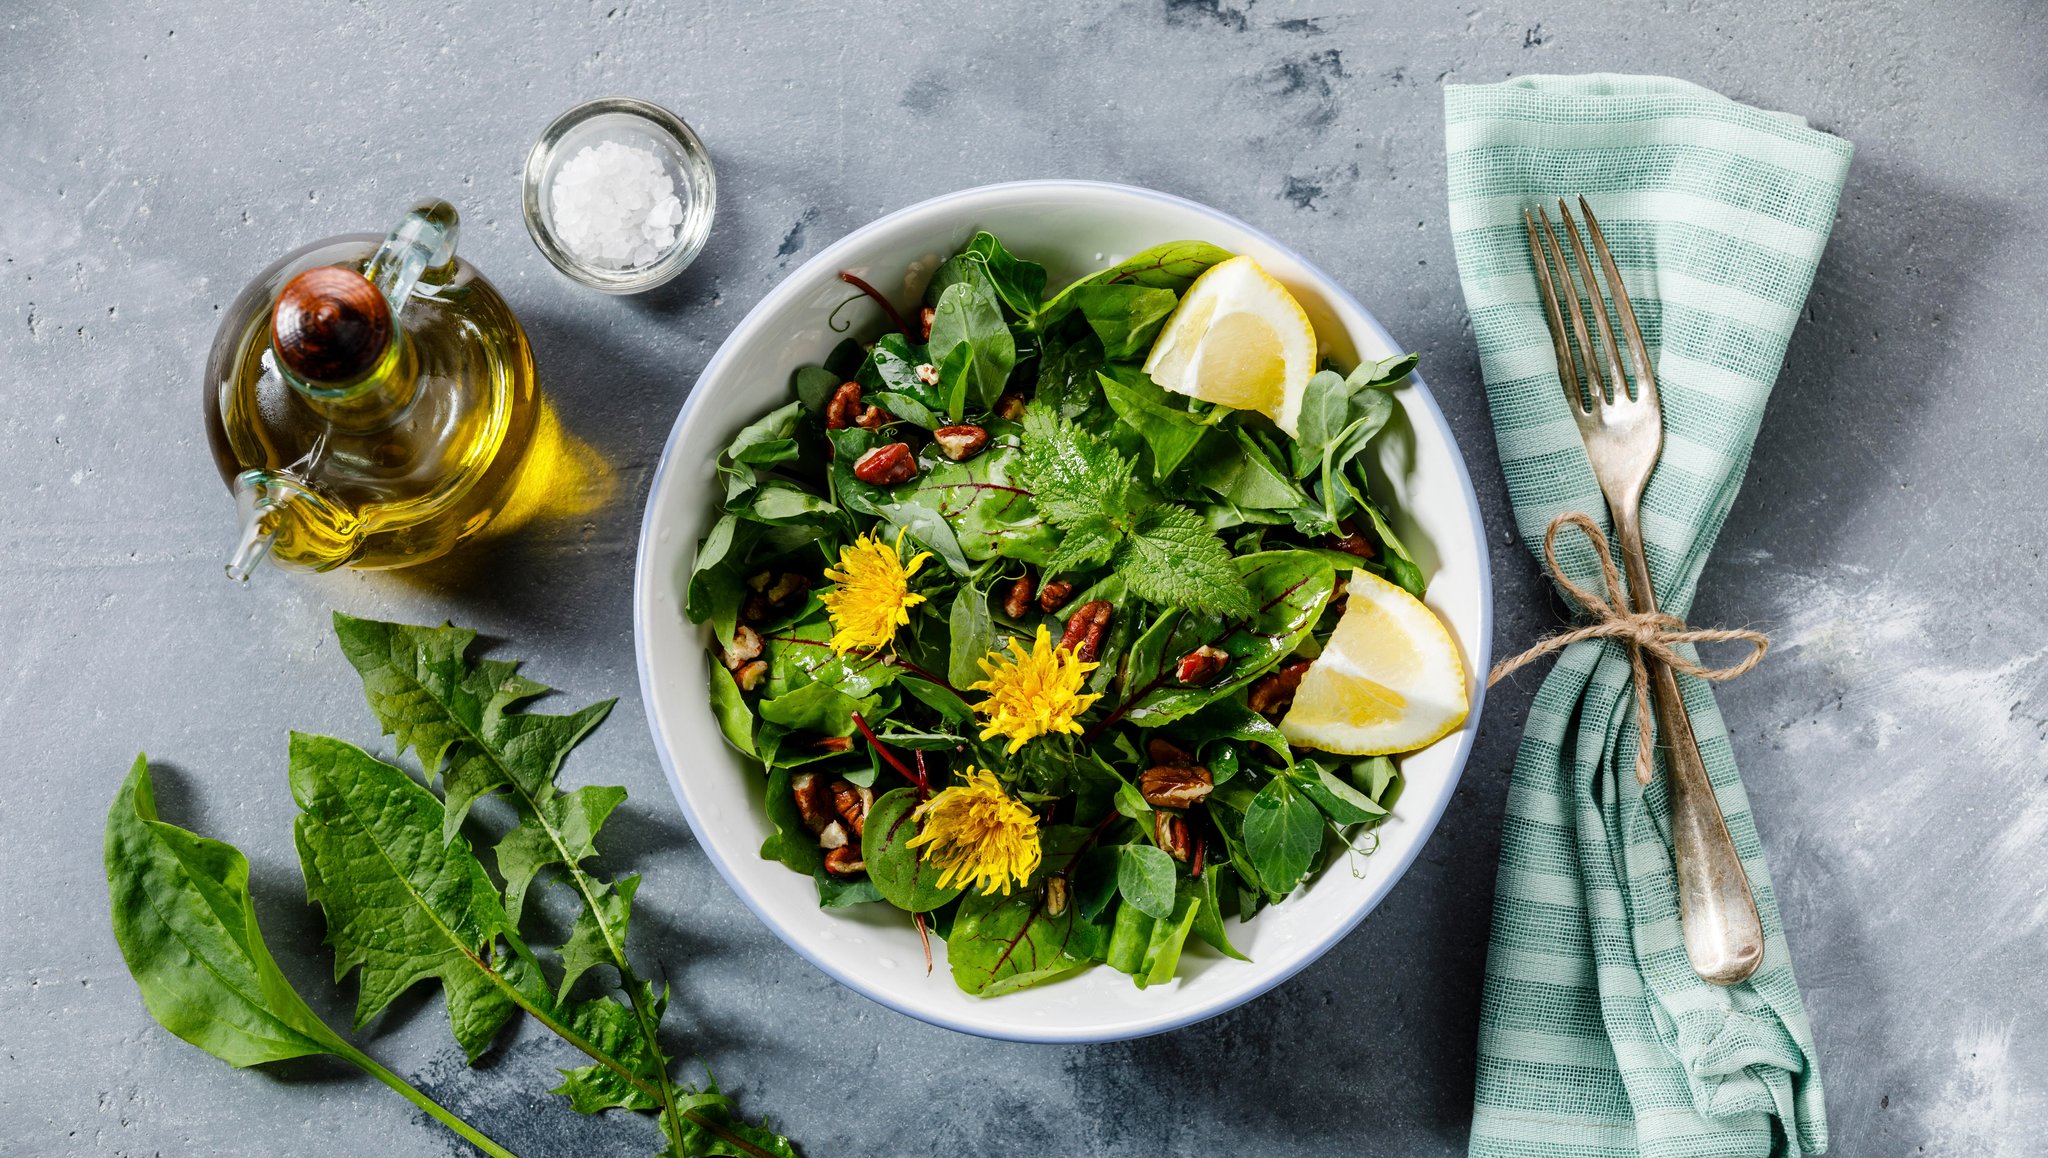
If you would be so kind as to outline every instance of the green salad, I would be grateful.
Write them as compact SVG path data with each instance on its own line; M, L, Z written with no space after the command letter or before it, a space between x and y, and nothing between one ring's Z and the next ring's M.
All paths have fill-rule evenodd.
M1393 758L1335 755L1289 739L1280 724L1344 612L1345 577L1360 571L1419 596L1425 578L1369 495L1364 451L1391 416L1414 355L1342 369L1310 364L1282 388L1291 435L1271 416L1162 388L1145 367L1159 365L1197 279L1234 255L1202 241L1169 242L1047 294L1047 272L983 231L935 271L918 310L904 312L852 274L841 277L879 304L891 327L870 341L849 337L822 364L794 372L794 399L743 429L717 461L718 515L688 577L687 616L712 628L711 702L727 741L762 768L770 834L760 853L814 879L822 905L892 904L946 946L946 963L962 991L992 997L1106 962L1144 987L1173 979L1190 937L1239 960L1225 924L1281 902L1340 853L1369 850L1401 784Z

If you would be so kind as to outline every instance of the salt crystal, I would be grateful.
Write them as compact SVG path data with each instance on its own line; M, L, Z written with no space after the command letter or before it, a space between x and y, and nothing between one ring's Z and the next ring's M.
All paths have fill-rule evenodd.
M684 214L673 180L654 151L612 140L582 149L558 169L549 194L554 233L575 257L589 264L628 268L652 264L674 246Z

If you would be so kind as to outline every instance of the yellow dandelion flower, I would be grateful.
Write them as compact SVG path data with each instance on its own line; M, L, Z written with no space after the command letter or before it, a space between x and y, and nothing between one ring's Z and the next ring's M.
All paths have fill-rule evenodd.
M823 575L837 586L821 595L835 631L829 643L835 653L876 650L890 643L898 628L909 623L909 609L925 601L925 596L909 592L909 582L930 554L920 551L906 563L901 556L903 534L900 530L894 545L866 533L841 550L837 564Z
M969 766L966 784L946 788L918 807L911 816L922 825L921 833L907 842L907 847L922 849L921 858L942 870L938 883L939 888L980 886L983 895L1009 894L1012 884L1024 885L1040 863L1042 853L1035 814L1025 804L1009 796L993 773Z
M1081 692L1085 676L1100 665L1079 660L1072 648L1052 646L1047 628L1041 624L1032 648L1028 653L1016 639L1010 640L1011 658L994 652L979 662L988 679L972 684L968 690L989 692L988 698L973 708L988 719L980 738L985 740L998 735L1010 737L1008 752L1013 754L1032 738L1054 732L1076 734L1083 732L1076 718L1102 697Z

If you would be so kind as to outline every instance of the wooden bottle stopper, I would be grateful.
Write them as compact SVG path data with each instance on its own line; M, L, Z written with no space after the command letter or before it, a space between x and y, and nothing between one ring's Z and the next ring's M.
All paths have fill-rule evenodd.
M339 383L356 379L376 365L392 339L391 313L381 292L358 272L336 265L305 270L287 283L279 295L273 311L273 347L287 368L302 379L318 383Z

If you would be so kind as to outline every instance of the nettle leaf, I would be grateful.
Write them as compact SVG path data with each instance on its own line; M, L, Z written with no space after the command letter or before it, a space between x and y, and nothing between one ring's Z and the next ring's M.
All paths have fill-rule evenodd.
M453 1033L473 1062L516 1009L506 985L491 966L499 958L498 940L514 931L496 888L462 836L445 839L442 802L407 774L344 741L294 732L290 742L290 783L300 811L293 827L309 899L325 911L337 982L358 969L357 1028L418 982L432 978L441 980Z
M1243 832L1247 852L1266 891L1277 896L1289 893L1307 873L1323 843L1323 813L1284 776L1275 777L1256 794L1244 811Z
M278 968L262 939L250 890L248 861L237 849L159 820L146 758L140 754L109 807L105 830L105 862L114 937L152 1017L177 1036L237 1068L317 1054L348 1056L348 1047L307 1005Z
M514 711L515 706L553 689L518 674L516 661L465 659L476 632L448 625L436 628L358 619L336 611L332 623L344 655L361 675L368 704L400 752L412 747L429 775L441 774L447 795L444 839L455 835L472 802L482 795L508 788L535 807L557 793L554 778L565 755L607 716L615 700L605 700L564 716Z
M1235 617L1250 616L1256 607L1237 568L1234 556L1198 514L1170 503L1159 503L1139 515L1129 534L1118 544L1112 562L1132 593L1154 604Z
M860 848L869 877L884 900L907 912L927 912L950 902L964 891L964 886L940 887L937 883L941 871L930 866L908 843L920 830L911 817L918 803L915 790L907 787L886 792L873 803L864 822Z
M1123 515L1133 480L1133 464L1106 442L1090 436L1042 404L1034 404L1025 411L1022 456L1015 473L1034 494L1038 509L1063 526L1073 526L1091 519Z
M995 297L971 279L948 285L938 297L927 347L928 355L934 360L949 360L960 346L968 347L972 368L972 395L980 409L990 409L1003 391L1017 360L1016 344ZM953 408L952 415L957 419L962 411Z
M1113 716L1143 727L1155 727L1187 715L1235 692L1295 649L1315 623L1335 587L1335 573L1328 560L1304 551L1274 551L1236 557L1233 562L1256 608L1247 619L1231 620L1177 609L1161 615L1132 646L1121 674L1122 701ZM1178 659L1203 644L1222 648L1230 657L1219 676L1206 687L1184 687L1173 675Z
M1044 561L1044 573L1049 576L1088 570L1107 563L1124 537L1122 530L1107 519L1098 516L1085 519L1067 528L1058 546Z
M1174 909L1176 872L1173 858L1161 849L1149 844L1135 842L1120 846L1117 874L1118 890L1127 904L1154 918L1166 918Z
M1038 984L1086 967L1100 957L1107 944L1108 929L1082 917L1072 898L1057 917L1047 911L1044 882L1051 874L1068 872L1091 838L1088 830L1070 825L1041 830L1044 859L1027 884L1004 896L971 891L963 896L946 939L949 964L956 985L971 995L991 997Z

